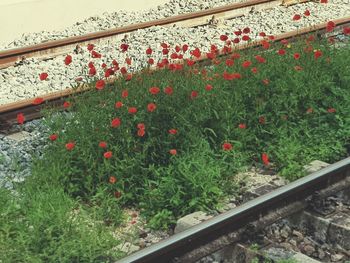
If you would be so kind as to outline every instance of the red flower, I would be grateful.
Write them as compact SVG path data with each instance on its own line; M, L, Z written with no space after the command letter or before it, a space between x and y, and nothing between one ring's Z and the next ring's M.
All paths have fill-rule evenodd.
M287 45L289 43L287 39L283 39L280 41L283 45Z
M241 129L246 129L246 124L242 123L241 123L237 126Z
M151 87L149 90L149 92L153 95L155 95L159 93L160 91L161 90L157 87Z
M241 74L237 73L231 73L231 74L226 72L226 70L223 74L223 78L226 80L240 79L241 78Z
M164 93L168 94L166 95L171 95L173 92L173 88L169 86L170 87L166 87L164 90Z
M233 147L232 144L225 142L222 146L223 150L227 151L232 150Z
M271 40L274 40L275 38L275 36L274 35L270 35L267 37Z
M132 62L131 58L125 58L125 61L127 65L131 65L132 63Z
M286 51L284 49L280 49L279 51L278 49L278 54L281 55L285 55Z
M252 73L257 73L258 71L256 67L254 67L251 69Z
M111 125L114 129L115 128L119 126L120 126L121 122L122 121L118 118L116 118L112 120Z
M264 124L266 123L266 120L264 116L260 116L259 119L259 123Z
M247 35L244 35L242 38L243 41L249 41L250 39L251 38Z
M145 130L143 129L139 129L137 133L137 134L139 137L143 137L145 134Z
M263 40L260 42L264 50L265 49L269 49L270 45L270 43L268 41L264 39L265 40Z
M234 60L232 59L227 59L225 62L226 65L229 66L229 67L234 65Z
M242 34L242 31L240 30L236 31L234 31L234 33L237 37L238 36Z
M212 85L208 84L207 84L205 88L208 92L209 91L213 89Z
M116 198L120 198L122 194L120 191L116 191L115 193L114 191L114 195Z
M57 140L58 136L57 134L53 134L49 136L49 138L52 142L53 141Z
M121 98L125 98L128 97L129 93L128 95L128 90L123 90L121 96L123 97Z
M300 54L298 53L296 53L293 55L294 59L298 60L300 58Z
M111 158L113 154L112 153L111 151L108 151L104 153L104 158L109 159Z
M317 59L322 56L322 52L319 50L318 50L314 52L314 58Z
M251 61L245 61L242 63L242 67L246 68L250 66L252 64Z
M177 150L175 149L171 149L170 151L169 149L169 153L172 155L176 155L177 154Z
M146 53L147 55L151 55L153 51L152 50L150 47L146 49Z
M65 65L69 65L72 61L72 56L70 55L68 55L66 56L64 61Z
M163 42L162 44L161 42L161 47L164 49L169 47L168 44L167 44Z
M247 27L243 29L243 33L246 34L250 33L250 29L251 28Z
M167 131L169 132L168 133L173 135L177 134L178 131L175 129L171 129Z
M121 48L122 52L126 52L128 49L129 47L130 46L124 43L123 42L120 46L120 50Z
M114 184L115 184L117 180L114 176L110 176L109 179L109 183Z
M98 90L102 90L105 86L105 81L103 80L98 80L95 85L96 89Z
M43 103L44 101L44 99L40 97L39 98L35 98L32 103L34 105L39 105Z
M350 27L344 27L343 30L343 34L346 35L350 35Z
M188 50L189 46L186 44L185 43L182 47L182 49L184 53Z
M192 55L196 57L197 58L199 58L201 56L201 52L199 48L195 48L194 50L190 52L191 54Z
M145 129L145 124L143 123L139 123L138 125L137 123L137 128L140 129Z
M87 47L88 51L92 51L94 48L95 47L94 44L88 44Z
M95 67L90 67L89 70L89 75L92 76L96 75L97 72Z
M195 61L188 59L187 58L186 62L188 66L193 66L195 63Z
M153 65L154 63L154 59L153 58L149 58L148 60L148 64Z
M156 104L152 103L150 103L147 105L147 109L149 112L153 112L156 108L157 107Z
M220 38L221 41L226 41L228 38L228 36L226 35L221 35Z
M265 63L266 61L266 59L265 59L259 55L258 55L254 57L256 58L255 59L260 63Z
M125 79L126 81L130 81L132 79L133 75L130 73L126 75Z
M63 103L63 108L67 109L68 108L71 106L71 103L66 101Z
M306 16L310 16L310 11L309 10L305 10L304 15Z
M298 14L296 14L293 16L293 20L296 21L300 20L301 18L302 17Z
M43 81L47 79L48 75L48 74L44 72L45 73L41 73L39 76L40 80Z
M268 166L270 162L269 163L269 158L267 154L266 153L262 153L262 157L261 157L263 162L265 166Z
M65 145L65 146L68 151L70 151L74 149L75 145L75 143L74 142L70 142Z
M260 31L259 36L264 37L266 37L266 33L265 32L261 32Z
M172 53L170 57L172 59L177 59L178 58L178 54L176 53Z
M163 49L162 52L163 55L167 55L169 53L169 49Z
M336 109L334 108L329 108L327 111L330 113L335 113L336 111Z
M18 113L17 116L17 120L18 124L22 125L24 123L25 119L24 114L22 113Z
M329 32L333 31L336 25L335 24L333 21L329 21L328 23L327 21L326 31Z
M119 101L115 103L115 108L121 108L123 105L124 104L120 101Z
M238 38L234 38L233 41L233 43L238 44L240 41L240 39Z
M101 141L100 143L99 141L99 147L102 148L107 148L107 143L105 141Z
M326 3L324 4L328 3L328 0L320 0L320 3Z
M198 96L198 92L196 91L192 91L191 93L191 97L192 99L197 97Z
M102 56L102 55L94 50L92 50L91 54L93 58L101 58Z
M129 106L128 111L130 114L134 114L137 113L137 108L135 107L130 107Z

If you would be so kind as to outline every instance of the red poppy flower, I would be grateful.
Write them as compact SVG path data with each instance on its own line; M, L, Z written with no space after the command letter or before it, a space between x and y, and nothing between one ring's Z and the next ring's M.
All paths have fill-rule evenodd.
M343 34L346 35L350 35L350 27L344 27L343 30Z
M283 49L279 49L278 52L279 55L285 55L286 53L287 52Z
M164 90L164 93L168 94L166 95L171 95L173 92L173 88L169 86L170 87L166 87Z
M201 56L201 52L199 48L195 48L194 50L190 52L191 54L192 55L196 57L197 58L199 58Z
M126 75L125 79L126 81L130 81L132 79L133 75L130 73Z
M226 41L228 38L228 36L226 35L220 35L220 40L222 41Z
M163 55L167 55L169 53L169 49L163 49L162 52Z
M172 53L170 57L172 59L177 59L178 58L178 54L176 53Z
M208 84L205 86L205 90L209 91L213 89L212 85Z
M177 134L178 131L175 129L171 129L167 131L169 132L168 133L173 135Z
M268 38L270 40L274 40L275 38L275 36L273 35L269 35Z
M157 107L155 103L150 103L147 105L147 109L149 112L153 112Z
M210 59L214 59L216 56L216 54L212 52L208 53L206 53L207 58Z
M192 91L191 93L191 97L192 99L197 97L198 96L198 92L196 91Z
M301 16L299 14L295 14L293 17L293 21L297 21L301 19Z
M326 31L329 32L333 31L336 25L335 24L333 21L329 21L328 23L327 21Z
M235 53L231 55L231 58L234 59L239 59L240 58L240 54L239 53Z
M257 68L255 67L254 66L251 70L253 74L254 72L254 74L258 72Z
M238 38L234 38L233 41L233 43L238 44L240 41L240 39Z
M242 67L246 68L250 66L252 64L251 61L245 61L242 63Z
M18 124L22 125L24 123L25 119L24 114L22 113L18 113L17 116L17 120Z
M90 69L89 67L89 75L92 76L96 75L97 72L95 67L91 67Z
M68 108L71 106L71 103L67 101L66 100L63 104L63 108L67 109Z
M262 153L262 157L261 157L263 162L265 166L268 166L270 162L269 163L269 158L267 154L266 153Z
M98 80L95 85L96 89L98 90L102 90L105 86L105 81L103 80Z
M263 40L260 42L264 50L265 49L269 49L270 45L270 43L268 41L264 39L265 40Z
M304 15L306 16L310 16L310 11L309 10L305 10Z
M243 33L246 34L250 33L250 29L251 28L247 27L243 29Z
M123 97L121 98L125 98L128 97L129 93L128 95L128 90L123 90L121 96Z
M57 134L53 134L49 136L49 138L52 142L53 141L57 140L58 136Z
M121 120L118 118L116 118L112 120L111 125L114 129L115 128L121 125Z
M247 35L244 35L242 38L243 41L249 41L250 39L251 38Z
M335 113L336 111L336 109L334 108L330 108L326 110L330 113Z
M328 0L320 0L320 3L326 3L324 4L328 3Z
M115 103L115 108L121 108L123 105L124 104L120 101L119 101Z
M112 64L116 67L120 66L119 65L118 62L114 59L113 58Z
M241 123L237 126L241 129L246 129L246 124L242 123Z
M44 72L45 73L41 73L39 76L40 80L43 81L47 79L48 75L48 74Z
M322 56L322 52L319 50L318 50L314 52L314 58L317 59Z
M70 55L68 55L66 56L64 61L65 65L69 65L72 61L72 56Z
M94 50L93 49L91 53L93 59L94 58L101 58L102 56L102 55Z
M121 48L122 52L126 52L128 50L129 46L128 44L122 43L120 46L120 50Z
M259 123L264 124L266 123L266 120L264 116L260 116L259 119Z
M88 44L87 47L88 51L92 51L94 48L95 47L94 44Z
M265 63L266 61L266 59L265 59L259 55L256 55L255 58L259 63Z
M149 90L149 92L153 95L155 95L159 93L160 91L161 90L157 87L151 87Z
M226 70L223 74L223 78L226 80L240 79L242 77L241 74L237 73L231 73L231 74L226 72Z
M265 32L261 32L260 31L259 36L264 37L266 37L266 33Z
M99 141L99 147L102 148L107 148L107 143L105 141L101 141L100 143Z
M125 58L125 61L127 65L131 65L132 63L132 62L131 58Z
M143 137L145 134L145 130L144 129L140 129L137 131L137 135L140 137Z
M238 36L242 34L242 31L240 30L236 31L234 31L234 33L237 37Z
M195 63L195 61L188 59L187 58L186 62L188 66L193 66Z
M185 53L188 49L190 47L186 44L185 43L182 47L182 51Z
M109 159L111 158L113 154L112 153L111 151L108 151L104 153L104 158Z
M68 151L69 151L73 150L75 146L75 142L70 142L65 145L65 146Z
M225 62L226 65L229 66L229 67L234 65L234 60L232 59L227 59Z
M35 98L32 103L34 105L39 105L43 103L44 101L44 99L40 97L36 98Z
M137 123L137 128L140 129L145 129L145 124L143 123L139 123L138 125Z
M281 44L286 45L288 45L289 41L287 39L283 39L279 42L281 42Z
M171 149L170 151L169 149L169 153L172 155L176 155L177 154L177 150L175 149Z
M134 114L137 113L137 108L135 107L130 107L129 106L128 111L130 114Z
M122 195L122 193L120 191L116 191L115 193L114 191L114 195L116 198L120 198Z
M294 56L294 59L298 60L300 58L300 54L298 53L294 53L293 58Z
M154 59L153 58L149 58L148 60L148 64L153 65L154 63Z
M109 183L114 184L115 184L117 180L114 176L110 176L109 179Z
M222 145L222 149L226 151L232 150L233 147L232 144L226 142Z
M146 53L147 55L151 55L153 51L152 50L150 47L146 49Z

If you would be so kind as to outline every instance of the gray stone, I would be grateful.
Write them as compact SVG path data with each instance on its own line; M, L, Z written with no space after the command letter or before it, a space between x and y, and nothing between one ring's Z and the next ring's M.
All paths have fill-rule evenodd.
M316 160L314 161L313 161L309 164L304 166L304 170L305 169L307 173L313 173L322 169L328 166L329 164L325 162L317 160Z
M331 261L333 262L337 262L341 261L344 257L344 255L342 254L334 254L332 255L331 256Z
M127 254L130 254L139 250L140 250L140 247L133 244L129 242L124 242L126 243L122 243L115 248Z
M310 256L315 252L315 248L312 246L308 244L304 246L303 249L303 253L304 251L306 255Z
M174 231L175 234L183 231L206 220L210 219L213 216L208 215L204 212L200 211L190 214L183 217L178 220Z

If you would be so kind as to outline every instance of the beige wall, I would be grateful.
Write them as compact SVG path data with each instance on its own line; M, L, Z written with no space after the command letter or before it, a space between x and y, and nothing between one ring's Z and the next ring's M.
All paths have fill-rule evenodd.
M0 42L8 42L20 36L24 33L31 32L35 32L43 30L60 30L75 23L91 16L97 15L107 11L110 12L121 10L130 10L134 11L147 9L167 2L169 0L0 0Z

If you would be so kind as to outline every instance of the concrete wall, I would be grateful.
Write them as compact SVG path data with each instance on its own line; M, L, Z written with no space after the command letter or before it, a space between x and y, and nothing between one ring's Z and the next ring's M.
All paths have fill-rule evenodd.
M136 11L150 8L167 2L167 0L0 0L0 43L9 42L25 33L32 32L37 32L43 30L51 31L54 30L60 30L75 23L91 16L102 14L104 12L111 12L121 10L125 10Z

